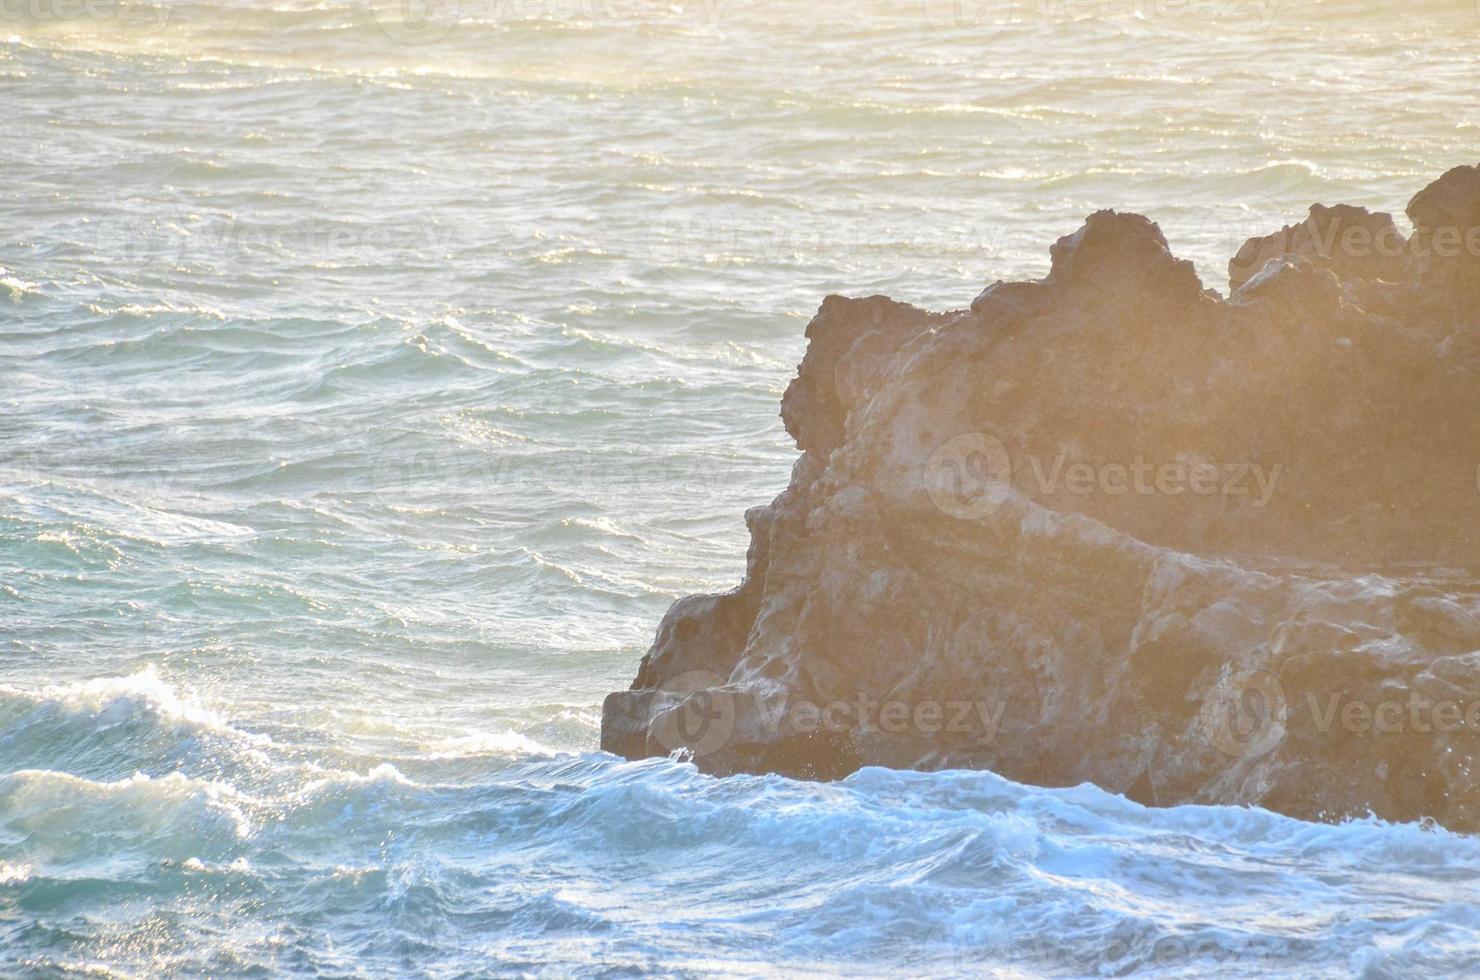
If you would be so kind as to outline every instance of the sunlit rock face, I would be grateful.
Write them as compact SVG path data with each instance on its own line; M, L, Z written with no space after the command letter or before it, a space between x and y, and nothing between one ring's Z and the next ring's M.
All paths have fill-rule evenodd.
M1055 786L1090 781L1150 804L1250 803L1305 817L1432 818L1459 829L1480 829L1480 323L1480 167L1454 169L1412 199L1408 237L1385 214L1316 206L1307 221L1248 243L1231 263L1231 295L1208 291L1147 218L1102 211L1052 247L1052 271L1043 281L993 284L966 310L938 315L884 299L827 298L808 328L809 348L781 413L802 454L784 493L746 515L752 534L747 578L732 594L682 599L667 616L632 688L606 699L602 747L633 758L683 751L709 772L770 771L829 779L866 765L989 768L1021 781Z

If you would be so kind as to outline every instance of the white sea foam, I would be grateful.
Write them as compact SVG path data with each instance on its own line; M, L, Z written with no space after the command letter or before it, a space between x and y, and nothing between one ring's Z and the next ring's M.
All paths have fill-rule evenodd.
M33 876L33 870L29 865L22 863L13 863L0 861L0 886L22 884L30 880Z
M130 725L145 721L158 725L195 727L261 744L270 743L270 738L264 734L244 732L232 727L220 713L180 694L165 681L154 664L147 664L133 675L99 678L71 684L49 685L34 693L0 684L0 694L16 702L34 706L34 710L50 717L59 715L84 718L98 730ZM34 715L21 724L35 723Z
M177 772L158 778L141 773L115 781L100 782L54 771L23 770L0 776L0 825L12 833L25 833L30 847L65 860L67 839L89 842L95 847L114 836L139 846L155 846L146 842L191 842L218 836L224 829L232 839L250 836L253 824L246 813L252 802L227 784L218 781L194 779Z
M434 759L458 759L488 755L513 757L546 756L554 754L554 750L524 735L511 730L500 733L481 732L439 741L429 747L426 757Z

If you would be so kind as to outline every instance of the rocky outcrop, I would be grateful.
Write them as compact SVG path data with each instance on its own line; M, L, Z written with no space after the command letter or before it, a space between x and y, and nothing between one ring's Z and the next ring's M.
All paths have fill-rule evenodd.
M633 758L682 751L710 772L771 771L829 779L865 765L990 768L1017 780L1054 786L1089 781L1148 803L1250 803L1309 818L1368 814L1480 829L1480 272L1480 168L1457 168L1417 195L1407 209L1415 232L1403 237L1389 216L1349 207L1314 208L1305 223L1248 243L1230 265L1231 295L1208 291L1147 218L1105 210L1051 248L1052 272L1040 282L993 283L966 310L937 315L880 297L826 300L808 328L809 349L781 409L801 452L787 490L747 516L752 536L747 578L732 594L682 599L667 616L631 690L610 695L604 707L602 747Z

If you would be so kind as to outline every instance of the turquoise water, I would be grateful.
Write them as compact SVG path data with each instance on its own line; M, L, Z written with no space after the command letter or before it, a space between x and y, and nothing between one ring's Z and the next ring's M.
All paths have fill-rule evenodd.
M597 752L600 698L627 685L664 609L679 595L732 587L744 568L743 510L776 495L796 455L775 414L822 295L882 292L935 308L962 307L990 280L1043 273L1049 242L1104 205L1147 212L1213 287L1242 239L1296 219L1317 199L1394 210L1448 166L1476 162L1480 13L1471 3L1217 3L1180 17L1171 3L965 5L917 4L478 2L433 5L427 24L340 3L72 6L38 2L0 7L0 949L0 974L423 974L1082 974L1447 976L1480 971L1480 849L1470 837L1372 822L1322 827L1230 807L1150 811L1091 789L1036 791L984 774L861 773L838 785L703 777L679 762L625 763Z

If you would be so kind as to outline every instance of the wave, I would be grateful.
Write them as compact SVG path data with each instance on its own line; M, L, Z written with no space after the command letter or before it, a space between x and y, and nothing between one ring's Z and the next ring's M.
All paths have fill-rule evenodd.
M66 864L84 863L91 859L110 860L121 848L137 854L186 854L221 853L233 842L250 835L253 827L238 791L226 783L194 779L177 772L158 777L139 773L115 781L99 781L51 770L21 770L0 775L0 827L25 839L27 853L35 860Z
M183 727L242 736L251 740L265 740L265 736L249 736L230 727L218 713L180 695L162 679L155 664L148 664L132 675L89 680L66 685L50 685L33 694L4 684L0 687L0 705L14 712L17 707L30 710L22 724L28 726L47 721L80 719L99 729L127 726L141 722L175 728Z
M687 878L696 888L774 896L762 909L739 913L735 925L777 937L782 957L839 962L885 958L889 948L903 949L935 969L1030 967L1092 974L1150 968L1271 968L1345 971L1388 940L1387 966L1425 961L1427 932L1462 941L1475 935L1474 888L1449 889L1480 871L1480 841L1451 833L1367 820L1331 826L1310 824L1261 810L1226 807L1146 808L1091 786L1041 791L981 772L912 773L868 768L833 786L803 784L772 776L706 780L684 766L657 762L606 772L540 830L604 861L636 861L659 854L693 869ZM1343 901L1397 901L1380 883L1360 899L1345 890L1354 882L1405 861L1422 870L1405 887L1423 895L1424 911L1406 931L1348 919L1336 910ZM1179 908L1225 908L1225 921L1180 916ZM1281 914L1250 915L1260 899L1280 907ZM1333 880L1329 863L1338 856L1345 873Z
M555 754L555 750L523 734L509 730L501 733L481 732L455 738L442 740L428 747L426 758L437 760L462 760L487 756L495 756L511 758L527 758L533 756L546 756Z
M32 298L44 296L37 284L23 280L15 276L5 275L4 267L0 267L0 287L4 287L8 299L14 302L21 302Z
M202 760L229 758L242 765L259 758L262 749L272 744L269 736L234 727L221 714L175 691L151 664L130 675L46 687L34 692L0 684L0 741L7 769L57 770L82 776L122 779L140 770L165 771L199 766Z
M55 966L47 937L80 910L108 905L122 911L106 937L79 935L76 948L123 962L185 970L199 955L200 895L215 894L213 946L237 958L216 971L231 974L334 959L327 933L304 927L328 907L354 922L332 942L352 946L356 961L388 968L404 950L401 928L417 935L418 962L429 968L464 963L491 931L512 938L533 958L559 943L577 975L658 951L669 964L699 964L718 954L728 962L856 969L859 963L929 975L1010 969L1079 974L1147 970L1191 976L1250 969L1326 975L1355 970L1474 969L1480 947L1480 840L1432 827L1369 819L1316 825L1256 808L1209 806L1149 808L1092 786L1034 789L988 772L863 769L832 785L771 775L714 778L683 762L561 754L514 730L431 741L402 761L349 769L317 765L286 745L267 745L146 671L25 693L4 687L0 707L4 745L144 727L168 735L142 771L114 778L32 768L0 774L0 885L23 897L38 928L12 945ZM218 754L210 776L171 771L177 738L260 748L253 787ZM249 942L262 922L288 931L277 947Z

